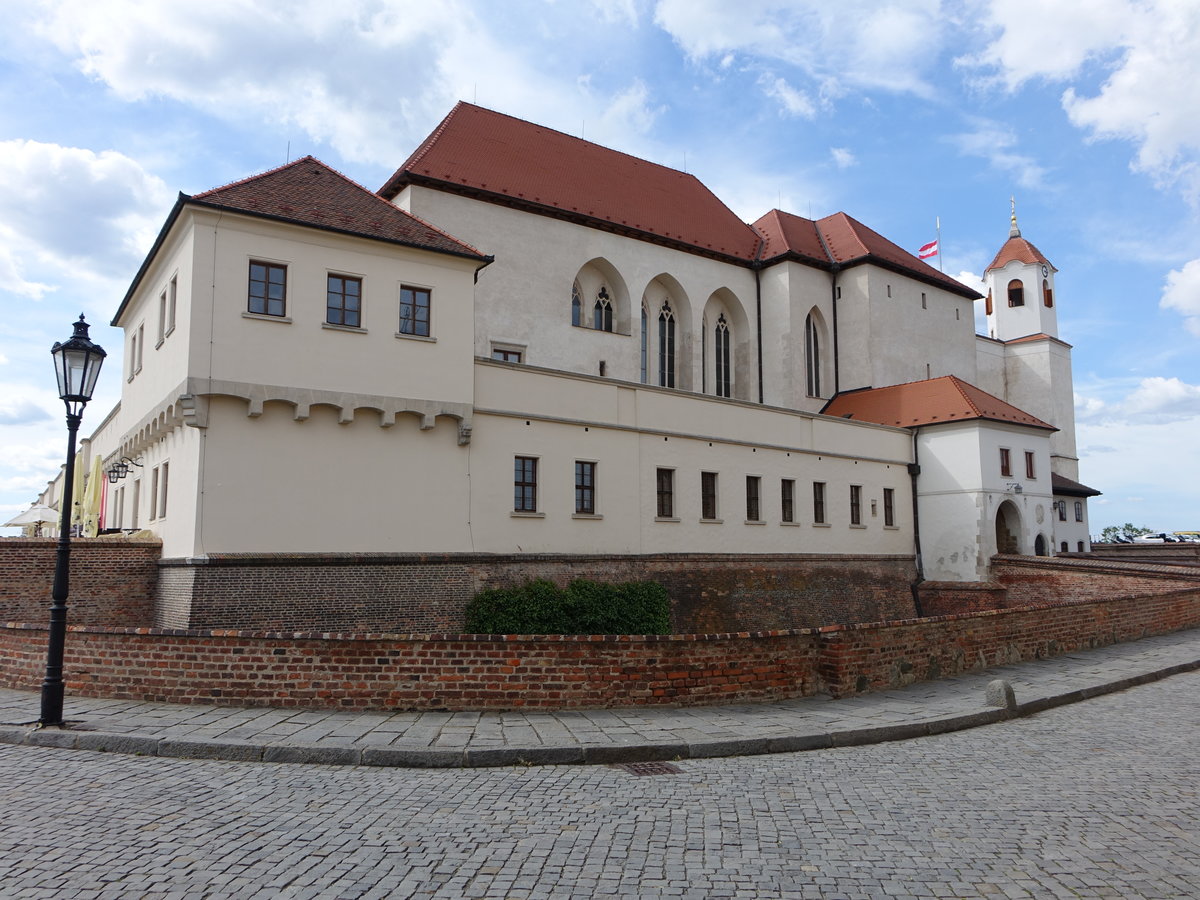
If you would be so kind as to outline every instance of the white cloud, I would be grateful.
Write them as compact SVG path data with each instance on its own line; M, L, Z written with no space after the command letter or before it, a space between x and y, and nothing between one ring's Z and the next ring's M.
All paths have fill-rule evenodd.
M1036 78L1063 82L1081 79L1097 66L1108 74L1097 90L1081 84L1068 84L1061 102L1071 122L1097 139L1127 139L1137 148L1132 167L1153 177L1160 186L1177 185L1191 203L1200 203L1200 119L1195 114L1195 86L1200 80L1200 5L1190 0L1090 0L1083 15L1077 0L993 0L985 5L982 24L997 35L981 53L960 60L960 65L983 66L1011 91Z
M951 136L947 139L964 154L985 158L993 168L1011 175L1021 188L1038 189L1045 187L1046 170L1035 162L1033 157L1015 152L1017 139L1011 128L998 122L984 119L974 119L974 131Z
M857 165L858 161L854 153L847 148L841 148L836 147L830 148L830 152L836 166L840 169L845 169Z
M737 55L767 68L783 63L812 82L812 87L825 102L853 90L881 90L930 97L934 93L925 76L935 61L944 35L940 5L914 0L847 0L834 6L814 0L775 0L751 4L733 4L720 0L659 0L654 21L672 37L691 60L702 61L713 57L725 69ZM788 94L780 91L772 77L762 84L765 92L787 106Z
M1185 264L1181 269L1173 270L1168 273L1159 305L1165 309L1173 309L1184 315L1186 328L1195 335L1200 336L1200 259L1194 259Z
M1200 422L1200 385L1187 384L1176 377L1156 377L1142 379L1138 387L1127 397L1122 405L1122 411L1129 420L1139 421L1168 422L1194 418Z
M0 425L18 425L47 420L51 419L50 414L41 406L24 397L9 397L0 401Z
M104 278L127 275L145 251L172 199L163 182L128 157L113 151L99 152L25 140L0 141L0 247L0 275L9 275L14 280L0 282L6 290L39 299L52 286L23 279L22 272L33 268L58 270L59 276Z
M795 88L783 78L765 74L759 78L759 82L767 96L779 102L783 111L790 115L810 119L815 116L816 108L807 94Z

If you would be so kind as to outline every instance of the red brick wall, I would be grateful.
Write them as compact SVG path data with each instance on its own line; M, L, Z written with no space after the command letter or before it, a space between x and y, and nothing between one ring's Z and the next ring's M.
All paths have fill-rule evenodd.
M129 626L145 625L153 621L155 585L161 545L158 541L98 540L76 539L71 541L68 610L69 621L78 624ZM21 538L0 538L0 622L48 622L57 547L57 539Z
M994 582L945 582L925 581L919 585L920 611L924 617L932 617L984 611L1005 608L1007 590L1005 586Z
M1200 568L1074 558L1051 558L1000 556L992 558L992 578L1007 589L1006 608L1012 608L1036 604L1052 604L1094 600L1138 594L1157 594L1197 587L1200 582Z
M664 585L672 601L673 633L706 633L792 629L838 622L894 620L915 615L909 585L914 576L913 558L889 556L743 555L662 554L653 556L517 555L310 554L257 556L228 554L195 561L165 560L161 563L155 625L166 628L314 631L458 632L464 628L464 612L470 597L483 588L516 585L532 578L548 578L562 584L578 576L604 581L654 580Z
M942 618L782 632L654 637L513 637L442 635L298 635L73 627L68 636L65 673L68 695L218 704L411 709L583 708L651 704L692 705L778 700L828 690L835 696L892 687L1001 663L1037 658L1200 625L1200 589L1151 596L994 611ZM46 630L28 626L0 626L0 686L33 689L41 682Z

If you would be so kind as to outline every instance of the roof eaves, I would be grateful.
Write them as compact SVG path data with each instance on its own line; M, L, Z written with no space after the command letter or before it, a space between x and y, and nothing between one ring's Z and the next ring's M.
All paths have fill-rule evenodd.
M130 301L160 249L183 208L192 198L180 191L177 200L132 281L110 323L114 327L119 327L119 321Z

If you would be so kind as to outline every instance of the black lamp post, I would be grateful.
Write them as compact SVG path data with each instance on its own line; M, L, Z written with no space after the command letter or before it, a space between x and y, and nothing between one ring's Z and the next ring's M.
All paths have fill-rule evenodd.
M60 530L52 592L46 672L42 688L40 726L58 726L63 724L64 685L62 676L67 622L67 600L69 589L70 532L77 431L81 422L83 408L91 399L106 352L88 338L88 326L82 314L74 326L74 334L68 341L54 344L52 349L60 396L65 404L69 437L63 491L60 501L61 513Z

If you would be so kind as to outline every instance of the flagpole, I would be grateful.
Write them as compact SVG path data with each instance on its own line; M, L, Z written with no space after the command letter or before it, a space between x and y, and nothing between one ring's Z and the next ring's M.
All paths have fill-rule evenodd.
M943 263L943 257L941 245L940 228L940 215L935 217L936 237L938 250L939 270L940 272L944 272Z

